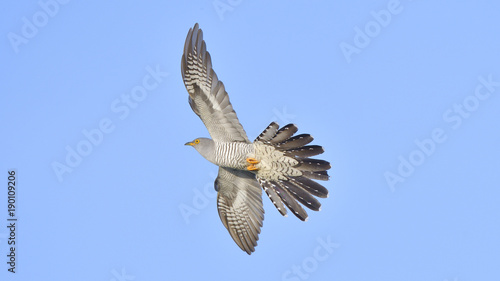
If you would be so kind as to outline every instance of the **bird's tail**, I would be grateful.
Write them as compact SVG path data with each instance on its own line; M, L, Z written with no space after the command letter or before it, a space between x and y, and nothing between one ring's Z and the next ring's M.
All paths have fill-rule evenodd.
M314 140L310 134L302 134L294 136L298 129L294 124L289 124L278 130L279 125L273 121L254 141L265 145L274 147L274 151L278 151L280 162L284 164L273 163L272 168L279 168L279 173L268 176L257 174L257 179L260 184L280 213L285 216L287 212L284 206L288 207L293 214L304 221L308 218L307 213L298 202L310 209L316 211L320 210L321 205L315 197L325 198L328 197L328 190L313 180L329 180L327 170L331 168L330 163L326 161L317 159L309 158L320 154L324 152L323 147L316 145L307 145Z

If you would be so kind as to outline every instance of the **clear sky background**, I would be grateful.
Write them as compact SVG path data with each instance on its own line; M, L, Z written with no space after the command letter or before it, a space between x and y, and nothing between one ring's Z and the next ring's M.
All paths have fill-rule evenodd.
M500 259L500 122L500 3L495 1L313 1L175 1L39 1L9 1L0 11L0 109L0 280L101 280L105 281L198 280L334 280L439 281L498 280ZM298 124L300 133L311 133L326 152L321 156L332 163L329 199L322 199L322 212L311 212L307 223L292 217L282 217L267 198L263 198L266 215L256 252L249 256L238 248L218 218L213 181L218 168L183 143L209 133L189 107L179 68L186 33L199 21L218 76L224 82L236 112L250 139L254 139L271 121ZM8 273L7 173L11 169L17 170L16 274Z

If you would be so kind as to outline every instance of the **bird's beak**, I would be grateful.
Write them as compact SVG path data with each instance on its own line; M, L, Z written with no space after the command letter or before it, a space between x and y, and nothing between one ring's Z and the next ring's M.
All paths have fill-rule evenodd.
M188 142L186 143L185 144L185 145L190 146L194 146L194 143L192 142Z

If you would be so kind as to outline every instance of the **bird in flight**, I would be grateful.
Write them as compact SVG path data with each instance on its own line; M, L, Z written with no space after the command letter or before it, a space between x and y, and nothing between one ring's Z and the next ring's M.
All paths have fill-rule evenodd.
M248 138L233 109L223 83L218 78L212 67L212 62L203 37L203 33L197 23L188 31L181 62L182 78L189 95L189 103L195 114L199 116L212 138L199 137L185 144L194 147L205 159L220 167L214 184L217 194L217 206L220 219L237 245L248 254L254 253L264 218L264 211L262 201L262 188L280 213L284 216L288 214L285 205L300 220L305 221L309 216L301 205L318 212L322 206L315 197L328 198L328 190L314 180L329 180L327 170L331 167L328 161L310 158L325 152L320 145L307 145L313 141L313 137L308 134L295 135L298 129L293 123L279 128L279 124L272 122L252 143Z

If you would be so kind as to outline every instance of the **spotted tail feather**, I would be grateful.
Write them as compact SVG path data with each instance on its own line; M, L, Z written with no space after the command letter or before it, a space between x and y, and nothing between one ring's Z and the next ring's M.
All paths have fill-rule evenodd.
M324 198L328 197L328 191L325 187L313 180L328 180L329 176L327 172L331 167L329 162L324 160L309 158L323 153L324 149L318 145L307 145L313 141L313 137L308 134L302 134L294 136L298 129L294 124L289 124L278 130L278 125L273 121L255 141L272 146L277 150L283 153L283 155L294 159L296 164L290 167L296 170L300 171L299 175L285 175L284 177L269 179L257 177L260 184L280 213L285 216L287 212L284 205L296 216L303 221L307 220L308 216L302 205L312 210L317 211L321 210L321 204L315 197Z

